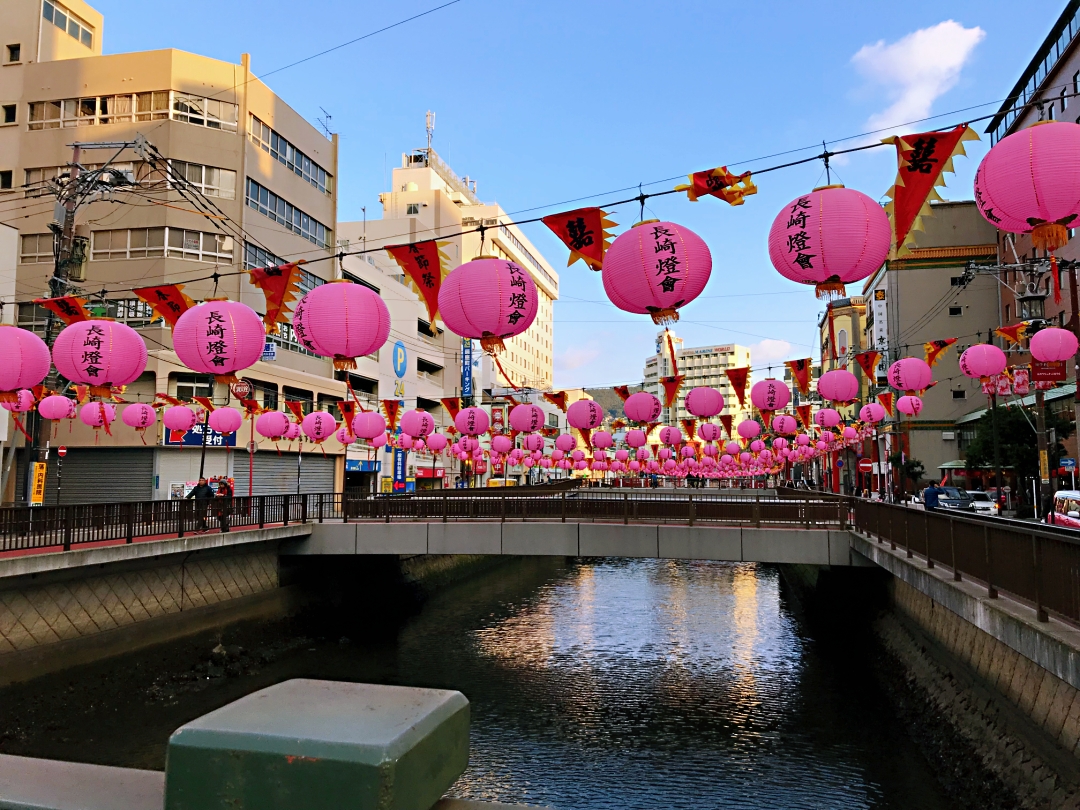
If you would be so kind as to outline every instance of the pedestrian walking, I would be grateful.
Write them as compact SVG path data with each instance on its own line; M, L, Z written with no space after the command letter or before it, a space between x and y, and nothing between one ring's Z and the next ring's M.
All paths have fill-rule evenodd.
M215 497L214 491L209 485L206 478L200 478L197 484L185 498L195 500L194 508L199 530L205 531L209 528L207 518L211 500Z
M228 533L230 529L230 523L229 519L231 514L233 497L233 490L227 479L222 478L218 483L218 487L216 495L217 507L217 514L222 533Z
M944 490L939 487L936 483L932 482L923 490L923 498L924 506L927 511L932 511L938 508L939 504L939 496Z

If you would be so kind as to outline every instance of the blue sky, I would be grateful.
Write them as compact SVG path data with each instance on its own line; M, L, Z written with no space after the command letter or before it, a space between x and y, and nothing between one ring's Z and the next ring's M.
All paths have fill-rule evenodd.
M379 210L377 197L402 152L424 145L424 111L437 111L435 147L459 173L479 180L479 195L525 217L558 211L560 202L599 194L577 207L632 196L621 190L644 182L647 190L669 189L675 176L724 164L736 170L757 169L814 153L824 139L834 148L868 142L867 138L836 143L874 128L981 105L934 121L942 126L995 111L1063 8L1062 0L1026 0L1020 14L1015 0L872 2L622 2L529 3L512 0L464 0L429 16L271 76L267 84L311 121L327 110L341 138L339 219L350 220ZM702 297L684 309L676 331L691 346L736 342L753 346L755 366L813 354L819 305L811 289L783 280L769 264L765 238L774 215L789 199L823 182L822 166L814 163L760 176L759 193L739 209L711 199L691 204L680 194L650 201L647 214L688 225L708 240L714 259L712 278ZM353 1L186 0L183 11L132 0L96 0L105 18L105 52L174 47L236 62L247 51L257 75L439 5L442 0ZM539 224L523 226L561 274L562 298L555 308L555 380L558 387L638 382L657 329L647 317L624 314L606 302L600 278L580 263L565 269L566 250ZM895 156L883 148L854 155L836 167L841 182L881 199L895 175ZM973 173L989 142L972 143L942 195L949 199L970 199ZM621 230L637 220L636 204L614 211ZM806 147L807 151L774 159L764 156Z

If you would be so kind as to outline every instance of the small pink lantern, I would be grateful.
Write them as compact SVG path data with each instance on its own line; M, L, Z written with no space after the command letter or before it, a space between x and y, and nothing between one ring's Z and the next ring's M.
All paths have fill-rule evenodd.
M570 456L573 461L578 462L583 460L585 456L583 451L579 450L575 450L571 452Z
M773 418L771 425L773 432L779 435L793 435L797 430L797 423L795 418L789 415L782 414Z
M870 424L875 424L883 420L886 414L884 407L878 403L872 402L862 407L859 412L859 419L865 423Z
M97 429L102 427L106 427L115 421L116 415L116 410L114 405L96 401L84 404L79 412L79 419L86 425Z
M725 404L723 396L718 390L708 387L696 387L685 396L685 409L692 415L699 418L710 418L719 414L723 409Z
M639 448L644 446L647 441L647 436L644 430L633 429L628 431L627 431L625 439L627 445L632 448Z
M564 453L568 453L574 450L577 445L577 440L572 434L560 434L556 439L555 443L558 450Z
M1060 328L1050 327L1041 330L1031 337L1029 346L1032 356L1040 362L1055 362L1068 360L1076 355L1078 347L1078 340L1072 331ZM4 330L0 330L1 335Z
M415 440L408 434L403 432L398 438L397 446L401 449L405 450L409 450L413 449Z
M767 379L754 384L751 389L751 403L761 411L775 411L786 407L791 398L790 391L783 382L775 379Z
M144 432L148 428L154 425L157 420L157 414L154 408L145 403L133 403L124 408L121 414L121 418L124 424L135 429L140 432Z
M927 388L932 381L932 371L929 365L922 359L911 357L907 357L896 361L889 368L887 374L889 385L898 391L919 391Z
M682 443L683 439L681 431L677 428L669 426L665 426L660 429L659 436L661 442L666 445L672 446Z
M72 382L90 386L92 394L106 396L111 386L122 386L133 382L141 375L147 364L148 356L146 345L137 332L125 324L112 321L94 319L72 323L60 332L53 345L53 361L59 373Z
M385 433L387 425L385 420L382 415L374 411L368 411L357 414L354 418L352 424L354 434L358 437L370 441Z
M33 392L27 389L22 389L14 392L14 398L10 400L0 401L0 404L4 409L14 413L23 413L32 410L36 401Z
M335 437L338 442L346 446L353 444L356 440L354 436L350 434L348 428L343 427L336 430Z
M754 440L756 441L751 442L749 446L750 451L754 453L760 453L765 449L765 445L763 441L759 440Z
M256 418L255 427L256 432L261 436L269 439L278 440L285 436L288 431L288 427L291 423L288 417L283 412L277 411L268 411L261 414Z
M224 435L228 435L237 431L241 426L243 419L243 415L239 410L229 407L217 408L210 413L208 423L210 428Z
M584 430L593 430L602 424L605 413L602 407L593 400L581 399L570 405L567 411L567 422L572 427Z
M74 418L77 414L76 403L72 399L59 395L50 395L41 400L38 406L38 412L41 417L47 420L58 420L66 418Z
M299 439L301 432L301 425L293 421L289 421L286 432L283 438L290 442ZM385 444L385 437L382 442ZM381 445L373 445L377 447Z
M420 410L411 410L404 413L401 417L400 422L400 426L403 433L416 438L420 438L425 437L435 430L435 422L433 417L428 412Z
M541 408L533 404L520 404L511 409L509 416L509 424L512 429L521 433L533 433L544 427L545 415Z
M825 186L793 200L775 217L768 239L770 259L779 273L790 280L815 285L818 298L842 297L845 293L844 285L864 279L881 267L888 253L891 241L891 226L887 215L879 204L863 193L840 186Z
M176 431L185 433L191 429L196 424L197 418L193 410L187 406L177 405L166 409L163 414L163 423L165 428L171 431Z
M711 442L718 441L721 435L721 427L712 423L703 423L698 428L698 434L703 441Z
M858 439L858 431L854 427L848 426L843 429L842 434L843 439L847 442L852 442Z
M809 445L811 441L809 436L805 434L800 434L796 436L796 445L801 447L805 447Z
M739 423L737 427L737 432L739 436L745 439L752 439L761 434L761 425L754 420L748 419Z
M435 453L439 453L446 449L448 442L447 436L436 433L428 434L426 441L428 448Z
M0 365L0 401L10 400L17 389L28 389L41 383L49 373L51 361L48 348L44 341L33 332L6 324L0 324L0 356L5 360Z
M617 461L624 462L628 461L630 457L629 450L622 448L615 451L615 457Z
M480 258L461 265L449 273L442 282L438 297L439 312L448 330L464 338L479 339L484 350L491 352L504 349L503 340L526 331L535 319L538 309L538 293L534 282L528 273L513 261L491 258Z
M455 427L463 434L467 436L475 436L485 433L490 425L490 419L487 413L480 408L474 407L468 407L460 410L455 419Z
M602 279L607 296L618 309L637 314L649 314L657 325L678 321L678 309L696 299L704 289L711 275L712 257L706 243L690 229L673 223L653 220L639 223L616 238L606 253L603 266Z
M650 393L642 391L631 395L624 403L624 413L629 420L634 422L645 423L656 421L662 410L662 405L659 399Z
M592 444L599 449L605 449L609 448L614 444L614 440L610 432L604 431L597 431L592 437Z
M491 441L491 449L497 453L504 454L509 452L512 448L513 444L508 436L502 435L501 434L493 437Z
M813 419L814 423L823 428L830 429L840 424L842 420L841 415L836 410L828 408L824 408L819 410L814 414Z
M685 458L692 458L696 457L696 449L690 445L686 445L680 450L680 454Z
M817 391L825 399L835 403L845 404L850 403L857 399L859 394L859 385L857 377L851 372L845 369L834 369L821 375L817 384Z
M917 396L911 395L907 395L899 398L896 403L896 407L899 412L909 416L917 416L921 411L923 407L922 400Z
M196 372L214 375L216 380L227 383L236 382L235 372L248 368L260 360L266 337L262 320L252 308L242 303L221 299L206 301L190 308L179 317L173 330L173 348L183 364Z
M305 416L301 424L301 428L307 437L316 443L320 443L337 431L337 422L330 413L323 411L314 411Z
M635 458L640 461L648 461L650 457L650 451L644 447L639 447L635 452Z
M741 451L741 446L738 442L734 441L730 441L725 444L725 451L727 454L736 455Z
M380 349L388 340L390 329L390 316L386 305L378 293L365 286L347 281L340 280L318 286L306 293L295 306L292 323L297 340L309 350L320 356L333 358L335 369L356 369L355 358L369 355Z
M963 352L959 360L959 366L962 373L969 378L989 378L1001 373L1007 367L1007 357L1001 349L991 344L977 344L971 346Z
M523 444L526 450L533 452L541 451L544 449L545 441L543 435L531 434L523 437Z

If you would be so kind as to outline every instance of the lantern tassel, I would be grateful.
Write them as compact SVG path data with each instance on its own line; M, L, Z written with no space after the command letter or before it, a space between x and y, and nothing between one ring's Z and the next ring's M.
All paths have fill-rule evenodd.
M504 351L505 347L502 337L497 336L489 333L484 333L484 336L480 338L480 343L483 350L488 353L493 354Z
M1034 227L1031 234L1033 243L1036 248L1052 253L1063 246L1068 242L1068 228L1059 222L1043 222Z
M678 311L675 307L665 308L659 308L649 307L648 310L655 325L662 325L676 323L679 319Z
M1050 260L1050 265L1052 282L1053 298L1055 304L1061 304L1062 298L1060 270L1056 257L1051 253Z
M833 300L845 297L846 293L845 284L840 280L838 276L833 276L826 280L816 285L815 290L816 297L820 300Z
M355 358L352 358L341 355L334 355L333 365L335 370L353 370L357 369L357 364Z

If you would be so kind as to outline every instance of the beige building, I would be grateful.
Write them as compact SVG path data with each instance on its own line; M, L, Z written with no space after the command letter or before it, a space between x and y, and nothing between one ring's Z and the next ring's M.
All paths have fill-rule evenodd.
M848 369L859 379L859 403L840 410L846 417L853 417L857 412L860 404L865 402L872 381L868 380L853 356L865 350L864 341L866 306L865 299L860 296L853 296L829 302L818 320L820 353L821 360L819 374L838 369Z
M684 340L671 333L679 374L685 376L677 401L671 408L665 408L660 417L664 424L677 425L677 420L692 416L685 410L685 395L694 388L702 386L716 388L723 394L725 402L723 413L733 415L735 424L752 415L749 394L753 381L753 372L748 375L745 395L746 407L741 407L725 373L725 369L751 366L750 348L732 344L684 349ZM657 332L656 343L657 353L645 360L642 389L655 395L663 402L665 393L659 379L673 374L669 349L665 343L665 331Z
M305 259L303 290L335 277L337 269L330 258L335 245L337 146L253 76L246 54L237 65L172 49L102 56L103 16L80 0L1 0L2 37L0 59L0 218L19 228L18 323L43 332L46 312L25 300L47 294L53 263L54 183L69 171L73 143L131 143L141 134L153 150L82 147L78 163L87 171L105 164L121 172L127 183L78 207L75 232L84 239L86 262L72 274L72 292L91 298L93 314L123 320L141 331L151 352L146 372L124 396L149 401L157 391L185 399L212 392L205 378L189 373L171 350L171 334L127 288L167 283L187 283L186 292L198 302L215 294L243 301L262 313L264 296L249 283L243 269ZM99 435L77 422L61 439L70 450L64 477L64 501L94 500L104 490L113 498L168 498L173 486L197 477L200 452L165 445L162 433L144 443L132 430L118 426L113 436ZM334 380L331 362L305 352L287 328L271 341L273 359L258 363L243 375L256 383L258 400L279 408L286 399L303 401L306 411L344 396L344 384ZM255 491L295 491L296 452L279 456L264 442L269 452L255 455ZM303 489L327 491L341 485L343 448L329 441L326 458L317 452L304 459ZM234 474L238 494L247 494L247 455L208 450L207 474ZM22 473L12 476L4 499L23 498ZM224 403L229 395L224 385L211 389L216 402ZM239 448L249 440L245 424Z

